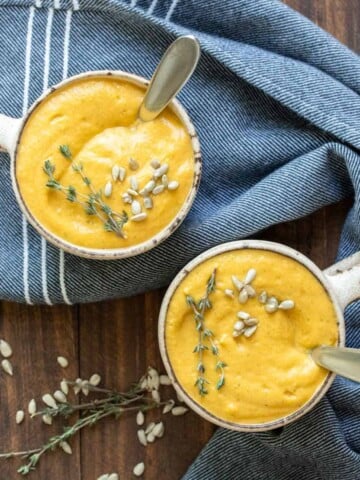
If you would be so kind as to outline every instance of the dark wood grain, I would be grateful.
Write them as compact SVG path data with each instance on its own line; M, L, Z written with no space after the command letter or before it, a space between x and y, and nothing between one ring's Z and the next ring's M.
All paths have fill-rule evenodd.
M70 365L66 372L67 377L87 377L95 372L100 373L106 386L117 388L125 387L141 375L148 365L161 366L157 343L157 317L163 292L158 291L124 300L112 301L75 307L29 307L3 302L0 308L0 336L9 340L14 348L13 360L16 374L11 378L0 374L0 450L10 450L37 445L45 439L50 432L55 432L57 427L47 427L28 419L20 427L15 424L14 417L17 408L25 408L30 398L38 398L46 391L55 389L64 372L56 364L56 356L61 353L69 358ZM48 456L30 478L41 480L95 480L101 473L113 471L121 473L123 479L131 478L130 473L134 464L144 459L147 467L145 479L177 480L181 477L213 432L213 427L192 413L180 419L169 416L165 419L167 437L144 450L136 440L136 426L133 418L125 418L117 422L111 420L91 430L85 431L72 442L74 452L72 456L55 453ZM261 233L258 237L283 242L301 251L323 268L334 261L344 218L351 204L351 200L323 209L307 218L277 226ZM356 51L360 51L360 17L358 0L286 0L285 2L302 13ZM0 480L14 479L17 460L0 465Z

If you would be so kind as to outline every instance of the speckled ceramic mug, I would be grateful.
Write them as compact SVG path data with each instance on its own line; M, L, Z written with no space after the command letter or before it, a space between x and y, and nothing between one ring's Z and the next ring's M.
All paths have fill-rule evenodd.
M309 259L298 251L279 243L257 240L241 240L220 245L201 254L185 266L172 281L163 299L159 316L158 334L159 338L160 350L165 367L175 389L189 407L205 419L219 426L238 431L256 432L269 430L281 427L296 420L308 412L318 403L328 390L335 379L335 373L329 372L322 384L312 397L301 407L289 415L269 422L254 424L243 424L226 421L215 416L190 397L179 382L172 367L168 354L165 335L165 327L168 308L174 294L179 285L189 272L206 260L225 252L244 249L255 249L271 251L292 258L304 266L320 281L332 302L337 316L338 334L338 346L345 346L345 326L343 312L346 306L356 299L360 298L360 252L322 271Z
M187 197L181 209L173 219L164 229L148 240L142 243L124 248L104 249L87 248L70 243L46 229L30 212L21 194L16 176L16 160L18 147L20 143L23 130L28 120L32 114L44 100L56 90L77 80L94 77L98 78L111 77L131 83L144 88L148 87L149 81L142 77L122 71L92 71L71 77L52 87L41 95L22 118L13 118L0 114L0 150L9 152L11 160L11 173L13 189L19 206L29 222L44 238L54 245L66 251L75 255L88 258L109 260L129 257L141 254L149 250L165 240L179 227L190 209L193 202L199 185L201 174L201 156L199 140L194 126L183 106L175 99L170 102L169 107L179 119L191 138L191 143L194 155L194 172L192 185Z

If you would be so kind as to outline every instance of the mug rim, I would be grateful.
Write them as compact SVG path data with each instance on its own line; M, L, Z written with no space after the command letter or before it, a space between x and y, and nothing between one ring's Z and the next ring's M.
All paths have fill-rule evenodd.
M21 210L31 225L50 243L67 252L80 257L102 260L112 260L132 257L147 252L167 239L181 224L187 215L193 203L200 184L202 169L202 160L201 149L198 134L190 117L183 105L175 98L167 105L180 121L190 137L194 160L194 167L192 185L180 209L171 222L155 235L141 243L124 247L103 249L80 246L65 240L47 229L31 212L22 196L16 174L16 161L18 149L24 128L32 114L46 98L59 89L69 84L85 78L117 78L141 87L146 87L150 82L144 77L131 73L119 70L101 70L99 71L88 71L67 78L43 92L31 106L23 117L19 119L19 123L15 146L11 153L11 174L13 190Z
M179 271L167 289L161 304L158 322L158 338L161 357L168 375L176 392L192 410L206 420L218 426L232 430L246 432L257 432L266 431L282 427L298 419L310 411L324 396L334 381L336 374L329 371L322 383L306 403L290 414L271 421L250 424L231 422L218 417L210 412L188 394L179 381L172 367L167 348L165 335L166 331L165 327L168 308L175 292L185 277L195 268L206 260L228 251L249 249L266 250L281 254L297 261L308 269L319 281L324 288L330 299L336 311L338 336L337 346L343 347L345 343L345 325L343 312L333 287L322 270L305 255L292 248L280 243L261 240L238 240L218 245L205 251L193 259Z

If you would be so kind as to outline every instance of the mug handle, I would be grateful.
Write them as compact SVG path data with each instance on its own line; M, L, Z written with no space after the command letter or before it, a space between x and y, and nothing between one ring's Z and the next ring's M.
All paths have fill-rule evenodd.
M360 251L324 270L323 272L335 291L340 304L343 309L352 302L360 298Z
M12 155L15 151L21 123L22 119L14 118L1 114L0 115L0 151L7 152Z

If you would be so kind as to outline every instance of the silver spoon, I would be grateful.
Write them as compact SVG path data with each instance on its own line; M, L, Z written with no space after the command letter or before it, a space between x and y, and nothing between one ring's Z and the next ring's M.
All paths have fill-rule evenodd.
M197 64L200 57L200 46L198 40L192 36L182 36L173 42L166 51L154 73L142 103L139 108L138 117L144 122L152 120L157 117L179 91L186 83L192 74Z
M321 366L342 376L357 382L360 382L360 349L346 348L342 347L319 346L312 350L311 355L315 362Z

